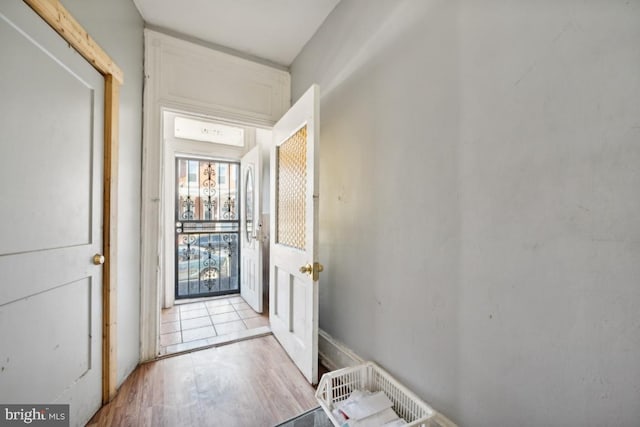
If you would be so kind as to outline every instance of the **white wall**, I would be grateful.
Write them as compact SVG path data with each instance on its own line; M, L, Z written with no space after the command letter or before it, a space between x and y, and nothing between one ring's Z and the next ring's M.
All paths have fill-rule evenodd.
M125 80L120 92L118 210L118 247L117 330L117 376L119 385L137 365L139 361L140 336L139 331L140 301L140 208L142 121L143 45L143 21L131 0L60 0L63 4L97 42L123 70Z
M292 94L295 101L313 81L321 84L321 260L327 268L322 276L320 326L365 358L376 360L425 399L461 425L476 426L633 426L640 420L640 214L640 0L539 2L504 0L478 1L414 0L388 1L342 0L292 65Z

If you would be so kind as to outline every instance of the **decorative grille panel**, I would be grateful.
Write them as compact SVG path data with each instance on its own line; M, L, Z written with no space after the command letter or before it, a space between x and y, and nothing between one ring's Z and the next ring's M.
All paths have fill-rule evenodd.
M186 221L217 221L228 220L235 221L239 220L238 215L237 204L239 173L239 164L228 162L178 158L176 167L177 203L177 220Z
M239 279L239 223L238 210L239 173L240 167L239 163L198 159L176 158L176 247L175 272L176 288L176 299L220 295L237 292L240 286Z
M306 186L307 182L307 129L306 125L281 144L277 151L278 156L277 177L277 243L301 249L305 249Z

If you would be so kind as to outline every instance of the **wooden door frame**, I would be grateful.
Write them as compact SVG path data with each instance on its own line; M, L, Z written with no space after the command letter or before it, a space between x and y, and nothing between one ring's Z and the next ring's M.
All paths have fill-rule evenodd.
M100 73L104 76L105 85L104 108L104 146L103 207L103 253L105 260L103 268L102 315L103 339L102 346L102 404L109 402L115 395L117 382L117 354L116 347L117 319L116 301L117 277L117 199L119 115L119 89L124 80L123 72L63 6L59 0L22 0L29 6Z

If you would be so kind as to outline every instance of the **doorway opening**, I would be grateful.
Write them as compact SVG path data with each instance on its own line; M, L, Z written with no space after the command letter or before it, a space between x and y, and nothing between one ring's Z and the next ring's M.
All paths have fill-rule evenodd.
M252 177L252 183L247 183L245 159L248 153L263 150L268 153L271 140L271 131L198 114L166 109L163 113L163 161L164 167L163 238L162 305L159 315L157 356L179 353L263 335L270 333L268 307L263 298L268 296L268 286L255 286L256 275L268 279L268 256L257 258L251 253L268 247L267 226L263 233L262 224L269 221L258 199L268 198L268 188L260 185L270 181ZM268 174L268 168L262 168L262 161L259 157L252 166L257 175ZM244 288L249 291L256 287L249 300ZM260 298L261 305L255 304L255 298Z

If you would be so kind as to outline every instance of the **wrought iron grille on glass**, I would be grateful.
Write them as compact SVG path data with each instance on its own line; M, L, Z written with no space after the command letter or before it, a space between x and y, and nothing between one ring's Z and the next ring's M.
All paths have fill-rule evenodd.
M238 163L198 159L176 158L176 249L175 264L176 278L175 293L176 299L221 295L239 292L239 234L240 228L238 210L239 172L240 168Z

